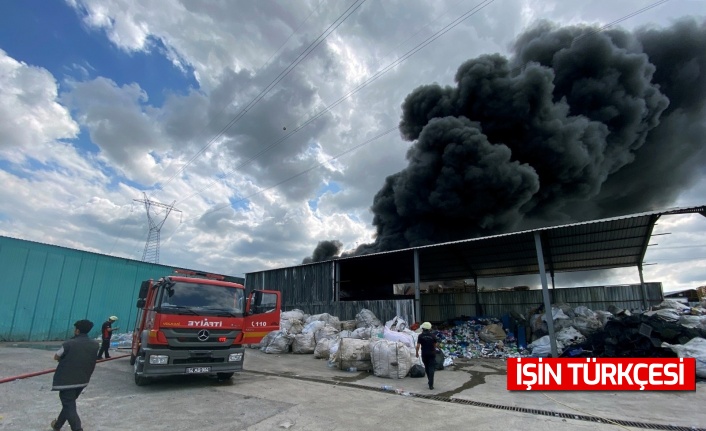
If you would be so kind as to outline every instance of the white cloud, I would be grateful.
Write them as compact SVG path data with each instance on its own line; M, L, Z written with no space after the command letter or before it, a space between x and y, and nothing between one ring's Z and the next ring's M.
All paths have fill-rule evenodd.
M77 111L78 120L88 131L92 142L102 149L98 157L110 165L117 168L127 177L146 185L151 185L156 179L156 163L151 152L168 149L168 144L160 134L160 125L141 107L149 101L147 95L136 83L119 87L111 80L101 77L90 81L69 83L71 89L63 96L67 103Z
M0 156L16 163L23 163L29 156L45 163L49 160L50 149L55 145L57 140L75 138L78 132L78 126L72 119L67 109L57 101L57 85L52 75L43 68L30 66L8 56L6 52L0 49L0 117L4 119L0 124Z
M85 23L91 27L104 30L111 41L126 51L141 51L151 49L150 39L160 40L169 49L169 58L176 62L185 62L193 67L199 81L205 88L216 84L225 70L258 69L278 49L295 27L303 21L314 6L314 2L299 1L287 3L287 7L275 2L241 2L236 5L227 2L217 3L208 1L154 0L146 1L116 0L107 2L86 0L70 3L83 14ZM322 22L314 22L312 26L321 26Z
M118 1L107 3L94 1L82 2L71 0L69 4L84 14L84 20L87 25L105 30L110 40L118 46L129 51L136 51L146 49L147 41L150 34L150 29L132 1ZM163 10L168 10L178 6L177 2L173 3Z

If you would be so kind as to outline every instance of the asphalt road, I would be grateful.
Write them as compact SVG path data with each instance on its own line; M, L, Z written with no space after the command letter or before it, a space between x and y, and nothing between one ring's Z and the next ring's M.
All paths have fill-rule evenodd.
M706 385L698 383L696 392L666 393L623 392L617 393L541 393L509 392L504 389L504 362L496 360L473 361L437 373L436 391L427 390L424 379L383 379L364 372L350 373L327 367L326 361L314 359L312 355L268 355L249 348L246 352L246 370L225 383L203 376L168 377L139 388L133 382L132 371L127 358L99 363L89 386L78 400L78 408L86 431L145 430L374 430L542 430L554 428L571 430L661 429L684 430L694 427L706 427L706 414L702 411L706 397ZM58 393L50 391L52 373L0 384L0 430L48 430L50 422L60 410ZM53 368L52 351L40 345L18 348L6 343L0 346L0 378ZM379 390L383 383L420 396L405 396ZM609 423L610 418L650 424L650 428Z

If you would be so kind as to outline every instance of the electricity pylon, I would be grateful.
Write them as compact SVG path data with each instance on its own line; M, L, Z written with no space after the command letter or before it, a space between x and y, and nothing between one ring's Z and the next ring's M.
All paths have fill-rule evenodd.
M143 254L142 261L154 263L159 263L160 233L162 227L167 218L172 211L181 212L180 210L174 208L175 201L170 205L163 204L158 202L149 200L143 191L144 196L143 200L134 199L134 201L144 203L146 210L149 226L149 231ZM150 213L150 207L152 206L165 209L165 213L163 219L159 222L155 222L155 221Z

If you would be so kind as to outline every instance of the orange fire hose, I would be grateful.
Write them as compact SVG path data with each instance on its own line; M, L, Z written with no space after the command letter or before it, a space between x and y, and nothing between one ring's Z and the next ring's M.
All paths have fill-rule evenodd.
M41 371L23 374L11 377L3 378L0 379L0 384L22 379L24 379L41 375L51 373L56 371L56 367L51 369ZM131 355L122 355L120 356L115 356L105 359L98 360L97 363L104 362L116 359L125 358Z

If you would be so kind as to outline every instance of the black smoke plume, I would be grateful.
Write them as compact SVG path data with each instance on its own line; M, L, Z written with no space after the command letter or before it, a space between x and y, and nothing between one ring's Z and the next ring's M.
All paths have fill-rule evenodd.
M489 54L464 62L455 75L456 86L423 85L410 93L402 105L401 135L413 143L407 153L408 167L388 177L372 203L376 242L360 246L352 255L504 233L516 230L607 217L663 208L673 203L680 193L703 175L706 164L706 23L686 18L667 28L643 28L631 33L623 30L602 31L588 26L557 27L544 21L517 38L511 58Z
M338 256L342 248L343 244L337 240L331 241L320 241L314 251L311 257L307 257L303 259L302 264L324 261L333 259L333 258Z

